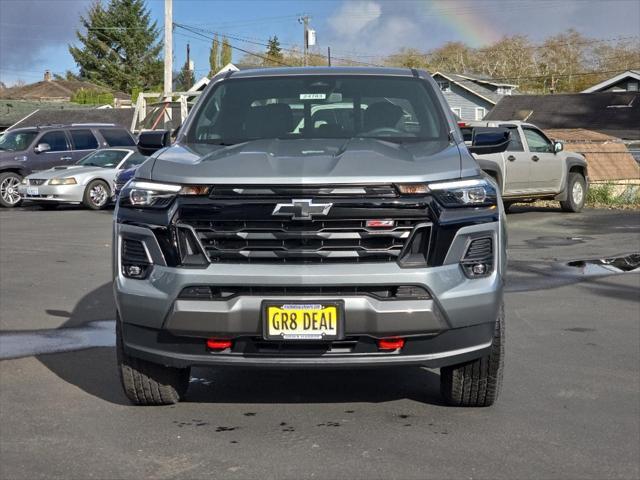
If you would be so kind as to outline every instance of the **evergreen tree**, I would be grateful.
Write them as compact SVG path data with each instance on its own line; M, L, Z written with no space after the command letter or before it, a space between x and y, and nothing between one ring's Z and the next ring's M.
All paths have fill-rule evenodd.
M264 60L264 66L276 66L281 64L283 59L282 49L281 49L279 40L275 35L269 38L268 43L266 54L267 59Z
M210 78L214 76L218 72L220 68L219 61L219 56L220 44L217 33L213 39L209 57L210 70L209 75Z
M195 76L193 71L189 69L188 63L187 65L186 61L184 65L178 74L174 76L175 88L176 91L186 91L194 85L195 81Z
M159 56L162 46L158 42L159 32L156 23L152 21L144 0L110 0L106 6L97 0L89 9L86 16L81 17L81 23L87 33L76 32L80 46L70 45L69 50L80 70L80 77L115 90L127 92L136 87L149 88L162 83L163 65Z

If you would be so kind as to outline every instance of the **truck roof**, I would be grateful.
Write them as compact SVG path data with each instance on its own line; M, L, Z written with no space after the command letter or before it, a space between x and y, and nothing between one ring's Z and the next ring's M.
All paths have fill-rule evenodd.
M231 75L235 78L247 78L262 77L308 75L365 75L410 77L419 75L424 78L425 72L406 68L374 67L279 67L275 68L263 68L243 70L236 72L222 74L225 75Z

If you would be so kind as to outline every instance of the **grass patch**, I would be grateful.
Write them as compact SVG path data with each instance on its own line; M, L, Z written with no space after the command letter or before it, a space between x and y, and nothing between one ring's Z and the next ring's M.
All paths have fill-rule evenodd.
M636 185L628 185L622 193L613 183L605 183L603 184L591 184L588 191L586 202L587 206L599 208L605 207L624 208L640 208L640 186Z

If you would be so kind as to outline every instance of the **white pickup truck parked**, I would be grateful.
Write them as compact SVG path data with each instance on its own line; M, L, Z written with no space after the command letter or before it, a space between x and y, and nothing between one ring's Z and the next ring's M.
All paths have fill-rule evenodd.
M559 200L563 211L578 212L584 207L588 185L587 163L584 157L577 153L563 151L563 143L550 140L537 126L519 121L475 121L460 127L466 139L470 139L473 127L501 127L509 129L511 133L511 139L507 150L501 153L474 155L483 171L495 178L501 190L505 208L517 201L532 201L538 199Z

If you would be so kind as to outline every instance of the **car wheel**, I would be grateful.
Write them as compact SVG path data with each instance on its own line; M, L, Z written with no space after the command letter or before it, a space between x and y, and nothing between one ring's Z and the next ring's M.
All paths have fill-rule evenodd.
M121 321L116 319L116 353L121 382L125 395L134 405L166 405L178 403L185 395L188 388L190 377L190 368L178 368L168 367L130 356L124 352L122 334Z
M88 208L98 210L105 208L109 202L110 196L110 189L106 182L99 180L93 180L86 187L83 200L83 204Z
M502 305L495 323L495 327L493 341L489 355L467 363L441 368L441 393L447 403L453 406L476 407L484 407L492 405L498 398L502 382L504 362L504 347L505 335L504 306Z
M567 199L560 202L562 210L569 212L580 212L584 206L586 199L586 195L587 191L585 178L579 173L573 172L569 174L568 183Z
M18 206L22 200L18 192L18 187L22 180L22 176L14 172L7 172L0 174L0 205L6 208L10 208Z

